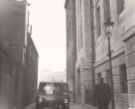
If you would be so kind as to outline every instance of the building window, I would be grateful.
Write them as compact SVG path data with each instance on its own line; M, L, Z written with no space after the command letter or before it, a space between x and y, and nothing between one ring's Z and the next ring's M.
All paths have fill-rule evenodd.
M96 78L96 83L98 84L101 77L101 72L99 73L97 73Z
M83 25L82 22L82 1L80 0L78 0L78 28L77 26L78 30L78 40L79 44L78 42L79 46L79 52L83 46L83 37L82 28L83 30L82 25Z
M22 64L25 64L26 52L27 51L23 51L23 53Z
M128 92L127 83L127 78L126 65L124 64L120 66L120 78L121 86L121 90L123 93L127 93Z
M100 2L98 1L100 0L96 0L96 3Z
M110 85L111 87L111 76L110 69L109 69L107 70L106 71L106 83Z
M101 73L98 73L97 75L97 79L100 79L101 77Z
M97 30L97 36L98 38L101 34L101 24L100 11L100 7L98 5L96 15L96 20L97 24L96 22Z
M81 46L80 50L83 46L83 42L82 29L82 25L81 23L80 30L81 28L80 33L81 31L80 36L80 48Z
M118 14L120 14L125 8L125 0L117 0L117 4Z
M81 73L80 69L77 70L78 76L77 80L78 88L78 94L80 97L81 93Z
M104 19L105 21L109 19L111 19L111 15L110 6L110 0L103 0L103 6L104 10L103 8L104 12Z

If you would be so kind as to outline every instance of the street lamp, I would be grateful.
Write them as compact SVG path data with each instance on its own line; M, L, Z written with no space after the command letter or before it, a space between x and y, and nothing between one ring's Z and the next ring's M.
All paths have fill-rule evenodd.
M114 94L114 90L113 83L113 79L112 66L112 53L110 43L110 37L111 39L113 25L114 23L109 19L110 20L106 20L104 23L104 28L105 34L107 38L108 42L108 51L109 63L110 73L111 87L112 103L112 109L115 109Z

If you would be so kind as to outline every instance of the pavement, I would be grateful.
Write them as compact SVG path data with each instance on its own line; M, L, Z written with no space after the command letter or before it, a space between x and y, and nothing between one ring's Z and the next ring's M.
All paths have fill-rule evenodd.
M71 102L70 109L98 109L96 108L86 104L82 104L72 103ZM31 104L25 107L24 109L37 109L35 107L35 103L34 103L32 104ZM49 107L49 109L50 109L50 108Z
M75 103L71 103L70 109L98 109L95 107L91 106L87 104L81 104Z

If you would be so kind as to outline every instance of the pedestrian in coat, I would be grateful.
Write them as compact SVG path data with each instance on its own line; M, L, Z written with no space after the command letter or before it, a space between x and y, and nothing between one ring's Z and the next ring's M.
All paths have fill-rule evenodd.
M99 82L96 86L95 84L95 99L98 109L108 109L108 106L111 99L111 91L109 85L110 84L107 84L103 82L103 78L100 78Z

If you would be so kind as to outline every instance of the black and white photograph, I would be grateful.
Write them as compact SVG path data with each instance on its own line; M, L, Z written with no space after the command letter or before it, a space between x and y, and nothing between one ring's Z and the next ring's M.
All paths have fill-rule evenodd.
M135 109L135 0L0 0L0 109Z

